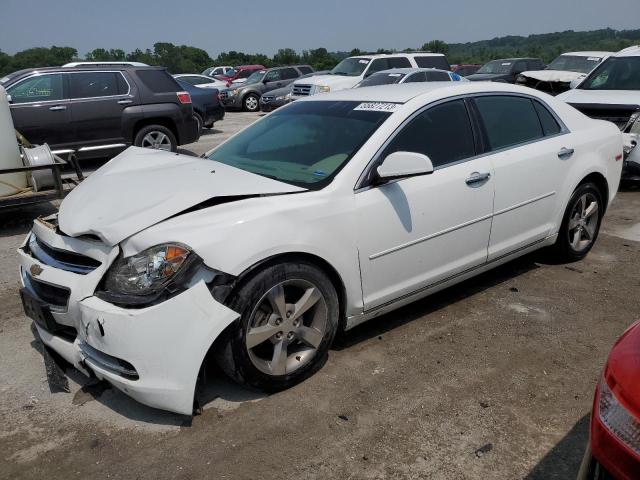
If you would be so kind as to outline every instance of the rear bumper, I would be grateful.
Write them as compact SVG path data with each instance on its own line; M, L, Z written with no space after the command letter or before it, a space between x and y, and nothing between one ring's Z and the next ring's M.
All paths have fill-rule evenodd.
M41 262L23 248L18 249L22 282L26 289L35 271L39 281L69 290L68 305L51 306L50 311L56 324L69 327L63 332L47 330L46 326L36 322L36 327L43 342L82 372L105 380L124 393L145 405L187 415L192 415L197 377L206 354L215 340L239 315L214 299L205 283L201 280L179 294L153 306L137 309L119 307L97 298L93 292L117 254L118 247L101 251L91 246L90 242L64 237L35 223L33 231L41 241L57 249L67 249L71 246L78 246L72 250L90 256L103 263L89 274L76 274ZM87 243L86 247L82 252L82 245Z
M220 104L212 105L207 107L205 112L204 125L211 125L214 123L223 119L225 115L225 108Z

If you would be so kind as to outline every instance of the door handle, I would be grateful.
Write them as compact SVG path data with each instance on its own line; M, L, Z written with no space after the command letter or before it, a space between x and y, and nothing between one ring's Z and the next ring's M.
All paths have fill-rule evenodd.
M563 147L557 154L558 158L563 159L561 160L569 159L573 154L575 149Z
M57 105L49 108L50 111L63 111L67 109L68 108L64 105Z
M485 182L486 181L490 178L491 174L487 172L482 173L478 172L473 172L465 181L467 185L474 185Z
M120 100L116 103L123 105L126 104L130 104L134 101L130 99L122 99L124 100Z

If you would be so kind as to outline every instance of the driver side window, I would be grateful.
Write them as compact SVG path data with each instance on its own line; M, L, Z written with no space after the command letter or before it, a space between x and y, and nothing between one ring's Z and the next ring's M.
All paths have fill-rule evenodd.
M265 80L266 82L270 82L279 81L281 78L281 71L279 70L269 71L265 76Z
M413 118L394 139L384 152L383 158L396 151L405 151L425 154L430 158L435 168L444 166L468 158L475 156L475 149L473 133L467 110L463 100L455 100L430 107Z

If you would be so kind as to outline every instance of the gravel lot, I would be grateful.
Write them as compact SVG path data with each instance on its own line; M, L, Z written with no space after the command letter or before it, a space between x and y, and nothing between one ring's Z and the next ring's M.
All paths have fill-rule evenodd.
M602 365L614 340L640 315L638 263L640 259L640 190L622 190L605 218L598 242L586 260L570 264L553 264L541 251L361 326L341 337L322 370L303 384L279 394L265 396L242 389L215 373L209 377L203 414L192 419L144 407L111 388L86 386L88 379L69 369L70 393L50 393L40 348L19 305L16 250L34 217L54 210L53 205L0 215L0 359L0 478L85 478L370 479L555 479L575 478L585 444L593 391ZM186 150L199 155L255 118L256 114L228 113L227 118Z

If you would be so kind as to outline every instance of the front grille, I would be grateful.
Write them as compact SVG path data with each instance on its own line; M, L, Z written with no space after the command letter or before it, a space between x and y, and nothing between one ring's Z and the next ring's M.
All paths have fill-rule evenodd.
M220 100L226 100L228 97L228 93L226 92L220 92L218 96Z
M622 130L627 124L632 114L640 110L640 105L618 105L596 104L570 104L584 114L594 119L610 121L618 126L618 128Z
M35 258L42 263L59 269L85 275L91 272L101 265L101 262L89 257L73 252L57 249L49 246L32 234L25 249Z
M262 99L263 103L267 103L272 101L274 98L274 96L262 96Z
M293 86L292 94L296 96L307 96L311 95L312 85L299 85L297 84Z
M32 291L38 298L50 306L53 310L66 311L71 291L66 288L57 286L52 284L41 281L23 272L23 280L25 284L25 287Z

